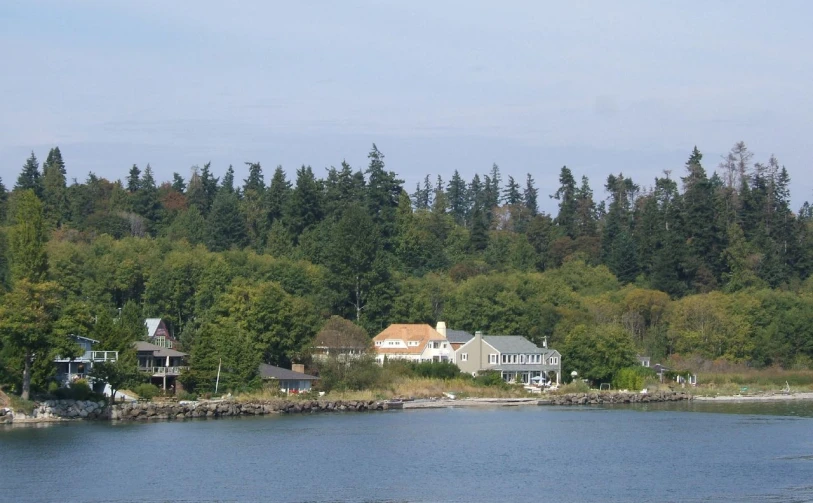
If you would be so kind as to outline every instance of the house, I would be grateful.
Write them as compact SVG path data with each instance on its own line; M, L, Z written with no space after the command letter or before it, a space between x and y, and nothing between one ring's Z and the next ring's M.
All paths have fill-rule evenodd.
M465 331L447 329L445 322L437 322L436 331L445 336L451 347L455 352L461 346L472 339L475 336Z
M134 343L140 371L150 375L150 382L160 387L164 390L171 389L176 389L180 384L177 379L181 372L187 370L186 361L187 354L173 349L164 347L144 341L138 341Z
M650 364L651 358L648 356L635 355L640 365L644 367L650 368Z
M697 375L687 371L673 371L661 364L656 364L651 367L659 377L659 381L663 383L671 377L675 382L683 385L688 384L695 386L697 383Z
M157 346L171 349L177 346L178 341L168 330L164 321L160 318L147 318L145 321L145 326L147 330L147 341Z
M373 346L376 356L376 360L380 365L387 359L402 359L417 362L429 361L434 362L454 362L454 353L447 339L440 333L427 324L393 324L373 338Z
M314 340L312 356L314 360L319 360L323 361L328 359L334 357L341 361L345 361L357 358L369 351L371 344L369 337L364 330L359 327L351 331L342 330L334 326L323 328L316 336ZM352 324L342 319L343 323Z
M274 386L278 386L280 390L286 393L300 393L310 391L313 382L319 378L304 373L304 365L300 364L293 364L291 370L266 364L260 364L259 369L259 374L264 382L275 382Z
M541 349L523 336L509 335L483 335L478 331L471 340L463 344L455 351L457 364L461 371L476 375L479 371L491 370L500 372L503 379L508 382L521 382L525 384L552 382L559 384L561 380L561 355L558 351L548 348L546 341Z
M93 367L94 363L105 362L107 361L114 362L118 359L118 351L94 351L92 347L100 342L86 337L74 335L68 336L83 349L83 354L75 358L64 358L58 355L54 360L56 367L56 377L59 383L63 385L74 381L78 379L83 379L87 377Z

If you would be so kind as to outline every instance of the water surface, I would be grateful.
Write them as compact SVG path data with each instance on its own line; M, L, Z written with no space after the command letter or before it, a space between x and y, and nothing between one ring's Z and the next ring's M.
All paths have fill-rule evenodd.
M75 423L45 427L16 427L0 429L0 492L6 501L173 502L279 501L286 502L390 501L395 502L509 502L570 501L603 502L813 501L813 404L803 402L770 404L722 404L697 402L689 404L652 404L634 407L525 407L399 411L140 423Z

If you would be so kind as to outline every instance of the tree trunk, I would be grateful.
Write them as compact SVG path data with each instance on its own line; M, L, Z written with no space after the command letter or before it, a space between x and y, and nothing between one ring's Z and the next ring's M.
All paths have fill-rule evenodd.
M24 400L30 400L31 373L31 367L32 359L31 352L27 351L25 355L24 362L23 377L21 398Z

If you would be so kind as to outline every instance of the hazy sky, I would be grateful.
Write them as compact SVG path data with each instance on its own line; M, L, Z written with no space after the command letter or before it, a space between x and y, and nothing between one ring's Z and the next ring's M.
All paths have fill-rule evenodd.
M806 143L813 133L813 33L809 28L813 7L809 1L631 1L615 2L409 1L219 1L1 0L0 5L0 176L10 189L32 148L42 161L51 146L60 145L71 177L83 180L89 171L111 179L124 178L130 166L151 163L159 180L170 179L174 170L188 178L190 166L211 161L217 176L233 163L241 180L245 174L244 161L261 161L267 178L280 163L292 178L298 165L309 164L318 172L345 159L354 167L363 167L373 141L385 153L387 166L402 176L410 193L424 174L441 174L446 181L457 168L466 179L498 162L505 177L532 173L540 189L541 208L554 212L556 203L546 197L555 190L560 167L566 163L579 176L587 174L598 197L607 174L622 172L644 187L668 168L678 177L693 145L699 146L709 171L735 142L743 139L762 161L772 153L791 171L794 208L813 196L813 151Z

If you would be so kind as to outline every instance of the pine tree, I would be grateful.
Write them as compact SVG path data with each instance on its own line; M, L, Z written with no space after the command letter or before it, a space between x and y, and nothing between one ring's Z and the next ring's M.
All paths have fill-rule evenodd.
M323 208L322 193L319 181L315 177L311 167L303 165L297 172L297 178L286 210L288 227L295 240L306 230L316 225L323 219Z
M218 183L219 179L213 176L210 170L211 166L211 162L207 162L203 167L201 171L200 178L201 185L204 196L204 202L205 206L200 208L202 213L205 215L209 212L213 204L215 198L218 193Z
M392 248L392 239L395 234L395 216L402 188L403 180L398 179L396 173L385 170L384 156L374 143L368 157L370 161L366 173L368 179L367 190L367 206L377 228L381 230L382 246L390 252Z
M2 181L2 178L0 178L0 224L4 223L6 219L8 193L6 188Z
M271 224L282 219L292 191L291 183L287 179L282 166L277 166L271 179L269 187L265 194L267 198L266 207L268 211L268 223Z
M484 213L484 208L486 204L483 185L478 174L475 174L467 189L467 205L466 222L467 226L471 228L473 224L473 215L475 211L479 211L478 219L485 221L486 217Z
M211 251L222 251L234 247L241 248L247 244L247 234L244 219L240 212L238 199L236 194L223 191L217 194L207 219L207 232L206 243Z
M509 176L505 191L504 192L503 200L506 204L511 205L518 205L522 203L523 199L522 195L520 193L520 185L516 182L512 176Z
M467 189L466 184L456 169L446 189L446 196L451 216L458 225L465 225L466 217L468 211L467 194Z
M245 193L251 190L255 191L257 194L262 195L265 190L265 184L261 166L259 162L244 162L248 167L248 177L244 181L243 192Z
M571 171L567 166L563 166L560 172L559 180L560 186L557 190L551 197L559 201L559 211L555 221L557 226L561 229L564 234L573 238L577 237L576 226L576 214L577 210L576 189L576 183Z
M538 190L535 186L535 181L529 172L526 177L526 183L523 195L523 202L526 208L529 210L532 217L537 215L538 211Z
M233 166L230 164L227 170L222 179L220 186L220 190L232 193L235 191L234 181L235 177Z
M35 195L39 198L42 196L42 184L38 161L33 151L25 163L15 186L15 190L23 191L29 189L33 190Z
M139 189L133 196L133 210L147 221L149 229L154 236L156 224L160 222L162 217L162 208L159 197L158 191L151 166L148 164L144 171L138 184Z
M575 195L576 201L576 211L574 224L575 226L575 233L577 237L597 237L597 211L595 203L593 199L593 192L589 184L589 180L586 176L582 176L581 184Z
M65 165L57 146L49 152L48 159L43 165L43 175L42 179L44 212L45 220L49 227L59 227L65 222L69 220L69 203L67 197L67 190L65 178Z
M415 210L427 210L430 208L432 199L432 189L430 181L430 176L426 175L423 182L423 186L419 183L417 184L415 193L411 196L414 203Z
M172 189L181 194L185 193L186 189L186 185L185 181L181 175L176 172L173 172L173 178Z
M140 189L141 177L141 170L134 163L129 172L127 180L127 191L131 193L131 194L136 192Z

